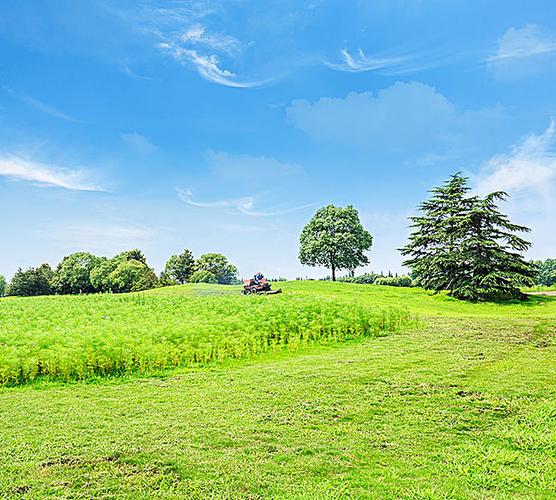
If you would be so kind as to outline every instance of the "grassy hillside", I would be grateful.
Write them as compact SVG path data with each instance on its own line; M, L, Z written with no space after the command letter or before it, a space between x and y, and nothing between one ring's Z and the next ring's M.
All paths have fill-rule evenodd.
M307 300L350 310L362 307L378 311L393 305L419 314L420 322L392 335L359 338L341 343L303 345L295 352L280 350L249 360L232 360L203 367L181 368L150 378L98 379L96 383L53 383L0 388L0 496L52 497L165 498L290 498L552 498L556 484L556 298L534 297L531 301L506 305L461 303L442 296L430 296L421 290L325 283L286 283L284 296L245 300L242 304L284 304ZM208 287L182 287L154 291L146 297L159 298L227 301L230 288ZM12 306L9 301L0 300L0 311ZM13 302L36 304L34 299Z

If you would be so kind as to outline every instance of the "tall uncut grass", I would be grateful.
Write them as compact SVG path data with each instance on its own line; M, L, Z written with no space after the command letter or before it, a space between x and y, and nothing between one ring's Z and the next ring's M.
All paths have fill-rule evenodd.
M42 378L65 380L83 379L100 376L155 372L165 368L203 364L231 359L248 358L264 352L283 349L294 350L302 346L379 335L399 329L408 322L409 316L405 310L398 308L378 309L365 304L338 302L325 298L291 294L269 297L246 297L231 295L197 296L162 294L131 294L125 295L62 296L0 299L0 385L16 385Z

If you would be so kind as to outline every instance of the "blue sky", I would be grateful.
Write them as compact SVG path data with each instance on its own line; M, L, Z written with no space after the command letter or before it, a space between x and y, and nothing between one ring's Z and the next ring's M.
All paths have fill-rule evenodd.
M533 227L531 259L556 256L555 190L556 186L556 3L549 1L484 2L465 0L294 0L259 1L23 0L0 3L0 273L11 276L17 268L57 262L66 254L83 249L107 256L135 246L144 250L151 264L159 271L169 255L187 247L197 254L213 251L225 253L246 276L260 269L272 276L323 276L325 270L300 267L297 258L299 232L316 209L323 204L355 205L375 239L368 270L402 270L398 248L408 235L407 220L430 188L458 169L470 176L474 191L508 190L512 200L503 207L515 221Z

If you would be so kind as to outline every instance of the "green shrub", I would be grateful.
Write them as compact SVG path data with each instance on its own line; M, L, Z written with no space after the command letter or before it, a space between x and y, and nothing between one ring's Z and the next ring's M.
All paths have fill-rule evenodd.
M413 284L412 280L410 276L393 276L391 277L379 277L375 280L374 284L379 285L391 286L404 287L411 287Z
M350 277L344 277L339 279L339 281L347 282L351 283L360 284L373 284L377 278L378 276L379 275L366 273L362 275Z

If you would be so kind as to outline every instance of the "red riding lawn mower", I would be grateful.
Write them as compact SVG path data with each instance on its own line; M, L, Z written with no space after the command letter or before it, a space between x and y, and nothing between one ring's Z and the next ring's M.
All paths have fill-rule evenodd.
M263 294L265 295L282 293L282 289L272 290L271 285L267 282L266 278L263 278L259 281L252 279L245 279L242 294L246 295L255 294Z

